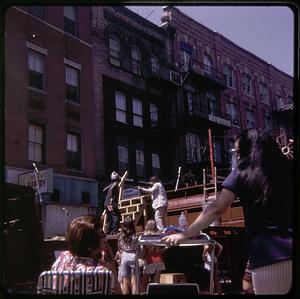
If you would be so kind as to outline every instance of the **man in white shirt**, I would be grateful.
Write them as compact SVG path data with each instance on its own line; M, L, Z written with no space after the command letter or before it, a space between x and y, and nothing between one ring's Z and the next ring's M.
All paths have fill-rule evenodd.
M154 176L149 179L153 187L149 188L143 188L139 186L138 189L142 191L147 193L151 193L152 205L153 208L155 212L155 219L157 226L161 231L165 228L166 224L166 220L168 203L166 192L163 186L159 181L157 177Z

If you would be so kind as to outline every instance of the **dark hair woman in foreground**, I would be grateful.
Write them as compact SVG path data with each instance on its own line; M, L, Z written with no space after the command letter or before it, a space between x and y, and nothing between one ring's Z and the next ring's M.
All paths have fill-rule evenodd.
M246 245L249 259L252 270L252 277L255 294L285 294L292 288L292 203L293 197L291 161L286 158L278 147L275 141L269 134L261 133L255 129L248 129L239 136L235 144L236 150L237 165L222 184L223 188L218 197L205 211L201 213L185 232L168 236L163 239L168 245L178 245L181 240L191 237L207 227L215 220L221 216L237 197L241 200L243 207L245 222Z

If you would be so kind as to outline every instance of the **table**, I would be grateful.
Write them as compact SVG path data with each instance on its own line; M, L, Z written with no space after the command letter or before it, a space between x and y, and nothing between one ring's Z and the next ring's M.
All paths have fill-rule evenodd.
M212 240L207 234L201 233L199 235L189 239L183 240L182 240L178 246L180 247L189 246L203 246L208 245L212 246L211 255L211 260L210 281L210 294L214 294L214 265L215 249L216 241ZM168 234L151 235L147 235L141 234L138 239L138 242L140 246L158 246L170 248L166 245L166 243L162 241L162 238L168 235Z

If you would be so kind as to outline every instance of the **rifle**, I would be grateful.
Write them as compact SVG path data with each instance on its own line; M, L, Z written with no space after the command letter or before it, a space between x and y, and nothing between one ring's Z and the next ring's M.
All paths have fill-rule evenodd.
M175 193L177 190L178 186L181 173L181 166L180 165L178 169L178 173L175 189Z

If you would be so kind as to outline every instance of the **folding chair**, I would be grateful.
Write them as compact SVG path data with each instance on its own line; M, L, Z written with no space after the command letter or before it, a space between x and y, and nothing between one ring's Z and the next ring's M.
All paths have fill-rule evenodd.
M114 286L114 278L111 271L107 270L97 270L93 271L45 271L41 273L38 279L37 290L37 294L45 295L50 294L54 294L58 295L65 294L86 294L84 295L102 294L104 295L113 294Z

